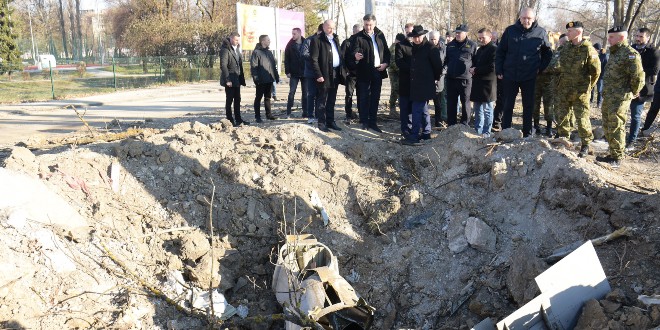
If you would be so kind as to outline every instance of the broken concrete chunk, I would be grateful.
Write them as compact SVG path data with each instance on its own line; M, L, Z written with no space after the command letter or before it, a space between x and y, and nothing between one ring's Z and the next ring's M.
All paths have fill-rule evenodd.
M207 237L205 234L199 231L192 231L189 235L185 235L181 241L181 255L182 259L187 260L195 261L204 255L209 251L211 247Z
M448 246L451 252L456 253L460 253L464 251L468 248L468 242L465 236L465 230L461 220L455 216L449 223L447 231Z
M9 157L4 160L3 164L5 168L16 171L26 173L30 175L36 174L38 167L35 155L28 149L24 147L16 147L13 148Z
M508 169L507 168L507 164L505 159L501 159L501 160L494 163L491 170L491 176L494 184L498 187L502 187L506 184L507 178Z
M576 330L601 329L608 329L608 319L599 303L594 299L593 299L586 302L583 308L577 324L574 329Z
M418 190L414 189L410 190L408 190L405 194L404 199L404 203L408 205L416 204L420 199L421 198L421 194Z
M522 305L533 299L539 292L539 290L532 280L545 269L542 261L536 257L533 247L526 245L522 245L515 250L510 261L510 268L506 278L507 289L517 304Z
M496 248L496 234L486 223L479 219L472 217L467 219L465 227L465 236L470 246L481 252L495 253Z
M523 135L521 131L517 129L513 128L508 128L503 130L496 134L495 138L499 141L501 141L506 143L514 141L523 137Z

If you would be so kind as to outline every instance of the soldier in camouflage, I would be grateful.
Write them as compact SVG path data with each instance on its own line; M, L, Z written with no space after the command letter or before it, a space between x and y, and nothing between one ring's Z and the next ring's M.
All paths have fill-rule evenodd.
M535 130L537 135L541 135L540 124L540 114L541 102L543 102L544 118L546 121L546 135L550 137L552 134L552 129L554 117L556 100L557 87L559 71L559 54L563 46L567 39L565 35L561 35L558 40L558 45L546 70L538 74L535 89L535 99L533 117Z
M616 26L608 31L608 42L610 46L610 57L605 69L605 74L603 80L603 91L602 118L605 135L609 145L609 155L596 157L596 161L609 163L614 168L619 166L624 154L625 142L625 126L627 113L632 99L639 96L645 82L645 77L639 53L630 46L627 41L628 33L622 26Z
M567 23L567 35L569 42L565 44L559 55L560 70L558 102L556 110L558 135L563 138L569 138L570 111L573 111L577 122L578 130L581 141L581 147L578 156L583 157L587 155L589 148L589 144L593 139L590 118L590 108L589 101L591 90L595 85L600 74L600 63L597 52L589 41L583 38L583 24L578 21Z

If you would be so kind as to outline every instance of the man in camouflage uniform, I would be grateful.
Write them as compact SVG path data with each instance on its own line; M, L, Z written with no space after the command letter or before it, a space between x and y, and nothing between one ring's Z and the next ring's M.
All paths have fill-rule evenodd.
M396 109L396 103L399 96L399 69L395 62L393 61L388 68L388 74L389 76L391 89L389 102L390 116L398 117ZM390 47L390 53L395 55L396 44L406 39L403 34L399 33L396 37L394 41Z
M610 57L605 69L605 74L603 80L603 91L602 118L605 135L609 145L609 155L596 157L596 161L609 163L614 168L619 166L624 154L625 142L625 124L628 110L632 99L639 96L645 82L645 77L639 53L630 46L627 41L628 32L622 27L617 25L608 31L608 42L610 46Z
M589 145L593 138L590 120L590 106L589 101L591 90L595 85L600 74L600 63L597 52L589 41L583 38L583 23L576 21L566 24L568 41L561 50L559 58L560 66L560 77L557 109L557 126L559 138L569 138L570 133L570 111L573 111L577 122L578 130L581 141L581 147L578 156L583 158L588 153Z
M543 102L544 118L546 121L546 135L551 137L555 110L557 87L559 71L559 55L562 48L567 39L565 35L559 37L557 47L547 68L547 69L537 75L535 90L535 99L533 117L535 130L537 135L541 135L540 124L540 114L541 102Z

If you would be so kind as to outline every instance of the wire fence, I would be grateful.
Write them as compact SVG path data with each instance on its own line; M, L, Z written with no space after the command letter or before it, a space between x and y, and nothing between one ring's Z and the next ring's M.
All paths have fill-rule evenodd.
M0 62L0 87L3 91L0 96L0 102L21 102L63 98L111 91L119 89L141 88L159 84L219 80L220 74L220 66L219 55L198 55L196 56L161 57L129 57L113 58L103 65L92 63L81 62L70 64L58 64L51 68L47 63L41 68L29 65L9 66ZM243 62L246 77L249 77L249 62Z

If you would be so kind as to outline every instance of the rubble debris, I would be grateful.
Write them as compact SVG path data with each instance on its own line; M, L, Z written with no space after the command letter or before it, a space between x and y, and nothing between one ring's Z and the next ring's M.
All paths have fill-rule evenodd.
M571 329L575 327L580 316L579 312L584 304L591 299L601 299L610 291L610 287L591 241L587 242L534 279L542 293L541 294L497 324L497 330L536 329L542 329L546 326L551 329Z
M272 286L278 301L284 309L303 318L309 318L325 327L332 329L370 329L373 321L374 309L363 299L359 297L353 288L339 273L337 260L328 247L317 241L313 235L288 235L285 244L280 248L277 262L273 276ZM289 321L285 324L287 330L298 330L304 328Z
M496 233L483 221L474 217L470 217L466 220L465 231L465 236L469 245L479 251L483 252L494 253L496 250Z
M521 139L523 136L522 131L519 130L514 128L506 128L508 129L504 129L496 134L495 137L498 141L505 142L505 143L512 142L516 140Z

